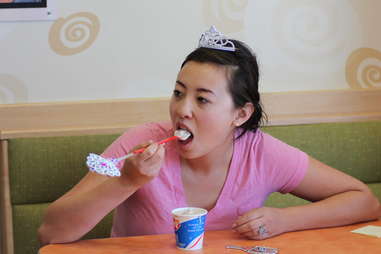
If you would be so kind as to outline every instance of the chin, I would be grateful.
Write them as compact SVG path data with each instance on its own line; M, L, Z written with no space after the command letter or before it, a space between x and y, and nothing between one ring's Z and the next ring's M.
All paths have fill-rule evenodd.
M195 159L201 157L202 155L196 152L190 151L180 151L179 154L181 158L190 160L191 159Z

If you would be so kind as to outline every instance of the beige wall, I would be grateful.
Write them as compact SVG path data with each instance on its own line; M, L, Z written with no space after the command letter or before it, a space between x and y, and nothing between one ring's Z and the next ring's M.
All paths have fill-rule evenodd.
M381 0L265 0L174 0L170 1L130 0L105 1L83 0L56 0L58 19L54 21L0 22L0 103L52 102L103 99L114 99L169 96L179 65L186 54L196 47L200 34L212 24L229 36L243 40L253 48L259 57L262 76L260 89L264 92L297 91L306 90L369 89L381 86L381 35L378 29Z

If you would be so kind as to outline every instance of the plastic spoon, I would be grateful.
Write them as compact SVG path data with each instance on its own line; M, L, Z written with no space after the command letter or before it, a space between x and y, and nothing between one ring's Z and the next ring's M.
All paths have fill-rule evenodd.
M110 176L121 176L120 170L116 167L117 163L130 157L136 154L142 153L146 148L141 148L129 153L128 154L118 158L110 159L104 158L99 155L92 153L88 154L86 163L90 171L95 172L99 174ZM174 136L168 138L160 141L159 140L158 144L163 144L176 139L184 140L188 139L191 135L188 131L183 129L175 130Z

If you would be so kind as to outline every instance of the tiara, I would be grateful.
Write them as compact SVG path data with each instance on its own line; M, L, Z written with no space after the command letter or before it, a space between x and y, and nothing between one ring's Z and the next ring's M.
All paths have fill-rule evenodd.
M235 47L234 43L221 33L212 25L209 30L208 30L202 34L200 39L199 42L199 47L211 48L214 49L228 51L235 51Z

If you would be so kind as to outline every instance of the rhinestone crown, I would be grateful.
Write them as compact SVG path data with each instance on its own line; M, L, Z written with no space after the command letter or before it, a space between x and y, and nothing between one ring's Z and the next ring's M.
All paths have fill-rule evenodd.
M228 51L235 51L235 47L234 43L216 29L215 26L211 26L210 29L203 33L199 41L199 47L211 48L214 49Z

